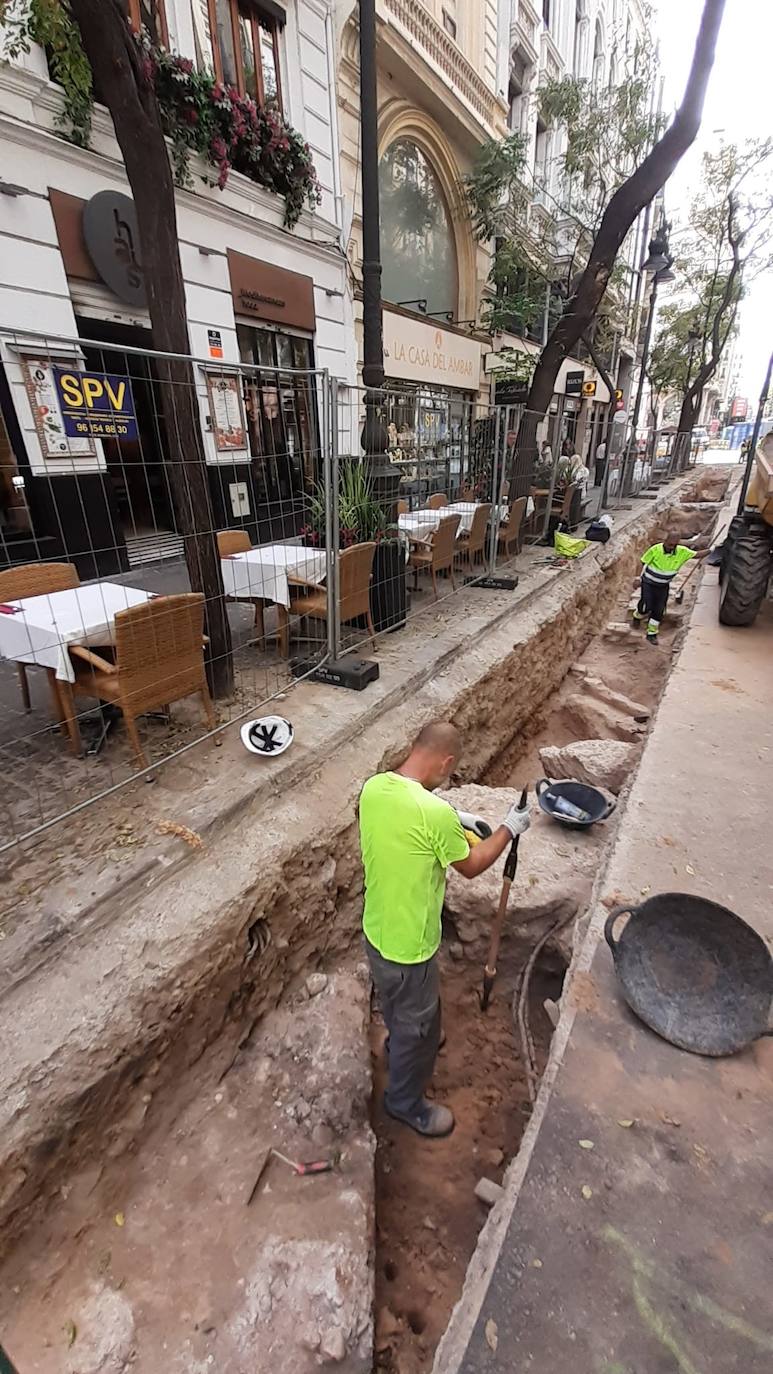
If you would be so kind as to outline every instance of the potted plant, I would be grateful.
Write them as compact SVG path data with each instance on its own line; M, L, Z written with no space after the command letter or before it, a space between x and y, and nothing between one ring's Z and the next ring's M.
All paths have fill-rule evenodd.
M396 629L405 625L407 610L406 564L397 528L388 524L386 512L373 495L371 480L367 467L362 461L341 459L339 470L338 511L339 547L344 549L356 543L373 541L376 545L370 594L371 613L376 632ZM326 504L324 488L317 486L309 504L308 521L302 532L311 545L322 548L325 542Z

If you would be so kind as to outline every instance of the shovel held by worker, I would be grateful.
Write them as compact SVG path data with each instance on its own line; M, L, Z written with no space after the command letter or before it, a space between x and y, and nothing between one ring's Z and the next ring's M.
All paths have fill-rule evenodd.
M481 1010L485 1012L488 1007L497 972L497 963L502 931L509 897L510 889L516 873L518 860L518 847L520 836L516 835L512 842L505 864L502 885L496 917L492 929L487 962L484 969L483 986L481 997ZM522 810L527 804L528 785L522 791L518 807Z

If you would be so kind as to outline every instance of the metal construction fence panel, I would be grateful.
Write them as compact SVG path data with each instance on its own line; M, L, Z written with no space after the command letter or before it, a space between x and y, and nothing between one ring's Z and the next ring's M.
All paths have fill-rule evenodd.
M290 655L320 657L328 647L327 586L332 586L333 542L309 543L306 531L326 526L332 509L331 387L327 374L309 369L241 363L163 355L141 347L91 339L52 339L2 333L5 488L13 492L13 507L3 511L0 549L0 760L6 782L0 807L0 848L10 845L232 724L247 719L292 683ZM121 728L137 715L139 739ZM215 712L201 693L208 687L216 699Z
M103 337L55 338L0 330L0 488L5 495L0 520L0 762L6 778L0 805L0 849L12 846L222 731L265 713L271 701L345 653L370 654L376 637L431 617L472 582L513 571L523 546L552 540L556 527L568 529L679 471L685 453L673 436L653 436L647 454L611 444L609 458L582 461L556 415L532 415L519 405L488 405L419 386L390 386L369 408L367 393L300 363L301 354L265 357L240 336L241 362L163 354L113 337L107 325ZM379 425L376 456L363 457L362 431L369 413Z

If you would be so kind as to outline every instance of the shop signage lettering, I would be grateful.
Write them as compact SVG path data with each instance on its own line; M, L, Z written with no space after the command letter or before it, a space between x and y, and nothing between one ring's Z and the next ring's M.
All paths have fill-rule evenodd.
M480 344L476 340L428 325L423 322L384 311L385 352L384 361L387 376L409 381L434 383L477 392L480 376L481 354Z
M578 395L582 394L585 377L584 371L570 371L566 373L565 390L567 395Z
M137 421L129 378L101 373L88 373L54 367L54 376L66 435L75 438L114 438L135 441L138 437Z
M393 355L396 363L407 362L413 367L428 368L440 373L447 373L451 376L473 379L473 365L471 360L447 354L441 350L409 345L397 344Z
M131 198L119 192L105 191L96 194L84 205L82 225L85 243L95 268L103 282L123 301L136 307L144 308L147 304L144 274L139 255L139 232L135 208Z

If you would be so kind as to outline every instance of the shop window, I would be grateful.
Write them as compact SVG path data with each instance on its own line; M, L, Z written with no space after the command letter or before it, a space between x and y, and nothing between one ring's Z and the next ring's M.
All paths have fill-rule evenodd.
M444 8L442 11L442 16L443 26L448 34L455 40L457 36L457 26L455 18Z
M253 0L209 0L210 25L216 74L224 84L236 87L242 95L248 96L263 108L282 108L278 37L283 21L281 17L283 12L278 5L257 3Z
M416 144L404 139L393 144L382 157L379 167L382 251L382 296L387 301L439 317L447 315L451 321L456 318L458 291L456 251L451 218L439 181L428 159Z
M168 48L168 30L165 9L164 0L128 0L128 15L131 26L137 33L146 30L154 44Z
M279 508L280 503L292 503L313 487L319 479L319 453L314 396L309 374L313 366L312 345L310 340L277 331L239 324L237 330L240 359L248 368L243 375L244 397L256 481L270 512Z

